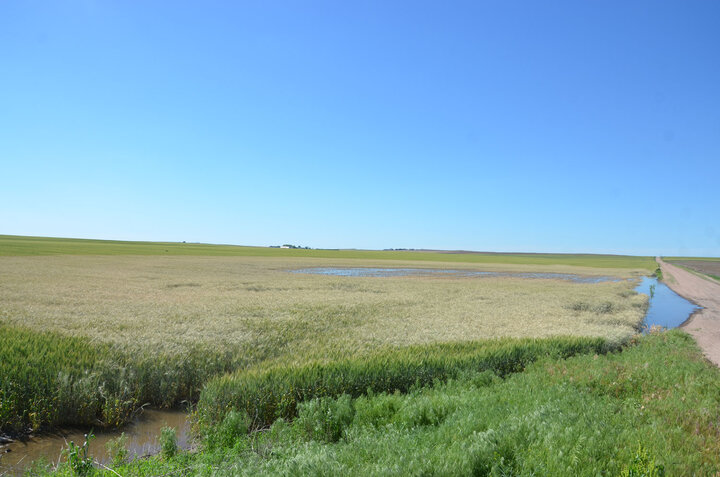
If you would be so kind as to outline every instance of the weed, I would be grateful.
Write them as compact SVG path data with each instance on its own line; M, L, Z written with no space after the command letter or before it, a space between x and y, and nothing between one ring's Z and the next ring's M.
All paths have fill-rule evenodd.
M206 440L206 444L211 448L223 447L228 448L233 447L239 438L247 436L252 423L246 412L240 412L231 410L225 416L222 422L210 434Z
M176 455L178 449L177 444L177 434L175 429L171 427L162 427L160 437L161 453L162 457L166 459L170 459Z
M107 442L105 446L109 456L114 466L119 466L124 464L128 461L129 455L127 447L128 438L123 431L120 436Z
M590 304L586 302L582 301L578 301L570 304L569 307L572 310L578 312L584 311L588 311L590 308Z
M328 443L337 442L342 436L344 429L352 423L355 412L349 395L345 394L336 399L330 398L317 398L299 404L297 423L306 438Z
M664 477L665 473L664 466L660 464L656 464L655 460L643 446L639 445L634 457L628 466L621 471L621 477Z
M592 307L591 309L594 313L603 314L608 314L616 312L616 306L611 302L602 302Z
M85 441L82 446L78 446L72 441L68 444L68 448L64 450L67 464L73 473L74 475L83 476L88 475L93 469L93 459L89 455L89 444L94 435L91 433L85 435Z

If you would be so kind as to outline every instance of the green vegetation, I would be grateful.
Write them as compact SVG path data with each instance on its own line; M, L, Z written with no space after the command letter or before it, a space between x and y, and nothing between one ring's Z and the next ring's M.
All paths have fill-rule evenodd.
M71 469L74 475L85 476L93 472L93 460L89 453L89 444L94 435L90 434L86 436L84 444L80 446L71 441L65 451L66 461L68 468Z
M676 330L644 336L622 351L600 355L592 352L565 359L557 356L542 358L527 366L523 372L501 376L490 369L467 370L443 382L437 381L431 386L414 386L406 392L371 392L352 398L348 395L312 399L299 404L296 420L279 419L261 431L247 433L250 420L238 412L228 412L222 424L213 427L201 453L180 452L171 459L156 458L141 460L113 469L123 476L160 475L498 475L538 475L609 476L714 475L720 468L720 442L717 438L717 423L720 416L720 371L706 362L690 336ZM59 470L59 475L72 475L67 464ZM115 475L109 471L97 470L98 475Z
M52 332L38 332L0 324L0 401L0 430L11 433L23 433L29 429L38 430L48 426L79 425L102 427L114 427L126 422L137 408L146 403L164 407L171 407L184 400L197 400L201 387L209 377L240 366L226 356L202 348L186 349L182 356L171 356L148 349L142 354L125 352L112 345L94 342L84 337L71 337Z
M119 466L127 463L130 457L128 449L127 450L128 439L124 431L120 436L115 439L109 440L106 444L106 448L108 455L110 458L113 466Z
M539 265L551 266L558 265L583 267L640 269L652 272L656 266L653 257L645 257L614 255L576 254L538 254L450 253L415 251L384 251L301 249L202 244L175 242L141 242L35 237L0 235L0 256L65 255L145 255L182 256L239 256L248 257L348 259L375 260L389 260L460 263Z
M454 378L468 371L490 371L500 376L521 371L529 364L542 357L562 358L586 352L603 353L613 345L600 338L564 338L540 339L500 339L481 342L410 347L383 351L369 356L332 362L324 364L310 363L299 366L284 366L256 371L243 371L211 380L203 390L197 411L199 423L208 429L221 423L228 411L236 411L252 417L251 429L265 428L278 418L291 419L296 416L299 404L313 399L346 395L356 397L368 392L405 392L414 387L423 387Z
M162 427L160 436L161 452L161 456L165 459L170 459L176 455L178 450L177 443L177 438L176 429L169 427Z

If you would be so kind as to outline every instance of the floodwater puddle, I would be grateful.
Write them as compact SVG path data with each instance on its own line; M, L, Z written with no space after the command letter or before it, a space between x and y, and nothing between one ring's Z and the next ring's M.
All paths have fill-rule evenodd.
M683 324L693 313L701 308L677 294L665 284L659 281L655 278L646 277L642 277L642 281L635 289L638 293L642 293L649 296L649 307L643 325L643 329L648 329L653 326L661 326L667 328L674 328Z
M174 411L146 409L135 421L122 429L110 431L100 430L93 432L94 436L90 441L89 455L102 464L109 464L110 458L106 449L107 442L118 437L124 432L127 437L127 448L130 459L159 453L160 447L159 438L162 427L171 427L176 430L178 447L185 449L190 448L190 424L187 413L180 411ZM57 464L63 451L71 441L80 446L85 442L85 434L90 431L69 430L60 432L31 438L25 441L15 441L0 448L0 476L23 475L33 461L40 459L52 464Z
M442 276L470 278L475 277L507 277L531 279L558 279L567 280L579 283L597 283L613 281L620 281L618 278L606 276L586 276L564 273L532 272L507 272L448 269L418 268L370 268L360 267L356 268L340 267L314 267L308 268L288 270L293 273L325 275L347 277L394 277L417 276Z

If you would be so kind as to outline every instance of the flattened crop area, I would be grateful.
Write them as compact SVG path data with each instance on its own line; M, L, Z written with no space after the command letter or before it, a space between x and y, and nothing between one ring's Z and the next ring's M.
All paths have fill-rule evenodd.
M500 336L529 337L560 335L604 336L613 339L628 336L643 316L646 298L632 292L633 282L579 283L558 279L528 279L508 277L399 277L395 278L322 276L288 273L289 269L311 266L359 264L347 261L242 257L57 256L49 257L5 257L0 260L0 321L39 331L54 331L130 348L154 349L172 353L193 345L209 345L218 350L243 353L248 361L312 354L349 354L376 346L474 340ZM597 275L607 270L589 270Z

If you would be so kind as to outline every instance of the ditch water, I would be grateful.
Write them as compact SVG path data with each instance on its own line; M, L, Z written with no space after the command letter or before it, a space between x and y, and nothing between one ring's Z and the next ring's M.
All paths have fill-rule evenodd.
M171 427L176 430L178 447L185 449L190 448L190 425L187 413L180 411L166 411L146 409L139 418L121 430L111 431L96 431L90 442L89 455L100 463L109 464L110 460L105 446L107 442L120 436L123 431L128 438L127 447L130 459L158 453L160 449L159 438L162 427ZM62 449L67 448L67 444L72 441L79 446L85 442L85 434L90 431L68 430L61 433L45 435L31 438L24 442L16 441L0 447L0 476L22 476L32 462L42 458L47 462L55 464L59 461Z
M649 296L649 307L643 325L643 329L648 329L652 326L661 326L667 328L674 328L680 326L696 311L701 308L677 294L665 284L660 282L656 278L642 277L642 282L635 289L638 293L642 293Z
M568 280L579 283L597 283L620 280L616 278L605 276L583 276L574 274L558 273L500 272L490 271L481 271L450 269L394 268L349 268L327 267L315 267L293 270L289 272L295 273L350 277L394 277L417 276L479 277L509 277L529 279L559 279Z

